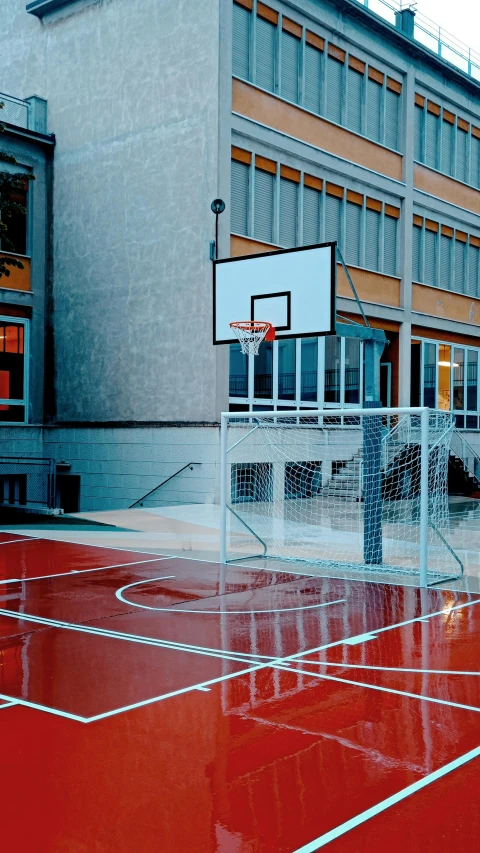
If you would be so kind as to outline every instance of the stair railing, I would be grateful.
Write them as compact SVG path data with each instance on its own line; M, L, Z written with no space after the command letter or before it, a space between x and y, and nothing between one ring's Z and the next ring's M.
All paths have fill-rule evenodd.
M465 471L471 474L480 484L480 455L472 447L460 431L454 428L452 435L451 450L462 461Z
M162 487L167 483L176 477L188 468L193 471L193 466L201 464L197 462L189 462L180 469L173 474L167 478L136 501L128 507L130 509L135 507L138 505L143 506L143 501L144 501L155 492Z

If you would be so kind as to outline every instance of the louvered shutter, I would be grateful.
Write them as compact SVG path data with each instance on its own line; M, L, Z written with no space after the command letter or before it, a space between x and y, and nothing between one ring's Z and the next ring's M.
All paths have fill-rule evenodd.
M471 167L470 182L475 188L480 188L480 139L471 135Z
M473 298L477 298L479 294L479 260L480 252L479 248L470 244L469 247L469 272L467 294Z
M373 79L367 78L367 96L366 119L366 135L379 143L381 139L381 119L382 97L383 87Z
M368 269L375 270L379 270L380 228L381 215L380 212L366 208L366 228L365 251L365 265Z
M423 153L423 141L422 143L423 133L424 109L423 108L415 104L414 117L414 159L419 162L424 162Z
M282 32L281 71L281 94L283 98L298 103L299 97L299 72L300 40L293 35L283 30Z
M280 178L280 200L279 223L279 237L281 246L292 247L297 245L298 198L298 184L285 178Z
M275 61L276 51L275 44L277 27L273 24L257 16L256 43L256 85L273 92L275 85Z
M231 227L233 232L239 234L248 235L248 201L249 177L250 167L246 164L232 160L231 169Z
M304 185L303 198L303 244L307 245L321 242L320 231L320 220L321 198L321 193L315 189Z
M337 241L340 247L341 243L341 222L342 200L336 196L326 195L325 200L325 242Z
M438 154L439 132L439 126L440 122L439 117L432 113L427 111L426 116L425 133L426 141L425 162L427 166L436 169L438 168Z
M453 242L452 238L442 234L440 240L440 286L446 290L452 290L452 252Z
M393 217L385 215L384 224L384 274L395 276L397 273L397 242L398 220Z
M347 126L352 130L360 134L362 129L361 125L362 109L362 92L364 75L349 67L347 72L348 78L347 103Z
M424 271L424 282L429 285L433 286L437 286L437 233L431 230L425 229L425 248Z
M360 266L360 250L361 228L362 207L347 200L346 213L345 257L346 262L355 266Z
M255 174L254 224L254 238L268 242L273 242L274 202L274 185L275 175L256 169Z
M318 114L320 113L321 83L321 64L322 56L321 52L311 45L305 44L305 105L306 109Z
M390 89L386 89L385 136L385 145L395 150L399 150L399 143L400 135L399 131L400 123L400 95Z
M448 122L442 120L441 130L442 134L441 149L441 171L449 175L453 175L453 160L454 138L454 126Z
M422 282L421 257L421 239L422 231L421 227L414 225L413 228L412 255L412 280L416 282Z
M250 72L250 29L251 13L246 9L234 3L233 8L233 24L232 67L233 75L249 80Z
M468 134L460 128L457 128L457 137L456 160L456 172L455 176L457 180L464 182L467 180L467 150Z
M457 293L465 293L465 283L466 254L467 246L465 243L455 240L455 286L454 288Z
M326 117L331 121L340 124L341 120L342 94L343 92L343 64L330 56L327 56L326 105Z

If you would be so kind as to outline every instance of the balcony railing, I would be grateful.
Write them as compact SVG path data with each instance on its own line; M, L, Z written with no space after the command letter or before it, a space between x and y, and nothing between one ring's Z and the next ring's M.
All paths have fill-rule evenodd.
M434 53L457 68L480 82L480 55L454 36L420 13L415 12L413 27L413 38ZM401 11L408 9L408 5L400 3L396 0L355 0L361 5L378 15L394 26L398 25L398 16Z
M3 107L0 111L0 121L15 125L24 128L28 128L29 124L29 110L30 106L28 102L0 93L0 103L3 103Z

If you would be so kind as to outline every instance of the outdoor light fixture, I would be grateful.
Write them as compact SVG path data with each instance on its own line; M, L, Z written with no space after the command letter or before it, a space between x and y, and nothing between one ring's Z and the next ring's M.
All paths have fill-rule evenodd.
M212 201L211 205L211 209L214 214L216 218L215 223L215 241L210 242L210 260L218 259L218 216L225 211L225 203L221 198L217 198Z

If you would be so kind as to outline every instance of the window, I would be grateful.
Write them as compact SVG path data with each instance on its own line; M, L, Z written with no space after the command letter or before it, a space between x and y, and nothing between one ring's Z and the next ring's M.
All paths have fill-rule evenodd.
M296 395L296 339L288 339L286 340L279 340L278 345L278 395L279 399L295 399Z
M275 176L271 173L255 168L255 189L254 212L254 237L260 240L271 243L274 241L274 234L273 230L274 218L274 186Z
M457 232L455 242L454 284L454 288L457 293L465 293L465 283L466 264L467 252L466 235L463 235L463 232Z
M440 120L437 114L427 110L425 121L425 164L431 168L437 169L439 165L438 151L439 131Z
M347 263L356 266L360 266L361 225L362 215L362 206L355 202L351 201L347 197L346 214L346 228L345 251L345 258Z
M325 403L331 403L340 404L340 361L341 339L339 336L327 336L325 339Z
M299 39L295 36L283 30L281 36L282 42L281 47L282 51L281 56L281 79L280 92L282 97L293 102L297 103L299 99L299 71L300 49L301 43Z
M426 284L433 286L437 286L437 233L427 226L424 233L425 246L424 275L423 279Z
M472 242L472 238L471 237L468 251L469 253L469 269L468 284L466 292L470 297L478 298L480 294L480 240L474 237L475 243Z
M377 206L381 207L380 203L374 202L375 208L367 206L373 202L367 200L366 219L365 264L366 268L373 270L379 270L380 235L381 213Z
M0 318L0 422L24 422L26 414L26 371L25 348L25 334L26 324L11 322L11 318Z
M478 362L480 350L452 344L447 342L420 341L412 340L412 387L420 379L420 402L427 406L455 412L457 428L477 429L479 405L478 394ZM424 368L420 371L420 360L413 354L421 350ZM419 399L418 395L412 398L412 405L417 403Z
M456 169L455 176L458 181L467 182L467 156L468 134L464 129L457 127L456 152Z
M273 342L263 342L260 346L259 353L254 359L254 398L273 399Z
M414 159L420 162L424 161L423 152L423 134L424 112L424 108L418 104L415 104L414 119Z
M331 56L327 56L326 65L326 72L327 76L326 83L326 118L333 122L340 124L342 115L343 70L343 63Z
M478 411L478 350L472 350L468 349L467 354L467 411Z
M256 85L273 92L275 88L276 39L277 28L274 24L257 16L256 41L255 73L256 75L255 79Z
M397 242L398 218L386 212L384 222L384 274L394 276L397 274Z
M360 340L345 338L345 384L344 401L346 405L360 404Z
M465 405L464 392L464 354L465 352L463 348L454 348L453 355L453 406L454 410L464 410Z
M399 146L400 107L400 96L398 92L393 90L387 86L385 94L385 145L393 149L398 150Z
M451 229L448 231L442 227L442 231L440 239L440 286L444 289L448 290L452 289L452 266L453 230Z
M27 216L23 213L13 210L7 211L0 211L1 218L3 222L7 227L5 232L1 232L2 238L0 242L0 248L4 251L23 255L27 255ZM10 201L24 208L27 207L27 189L19 189L10 195Z
M311 45L307 44L305 46L305 96L304 100L306 109L318 114L321 112L321 93L322 53Z
M453 163L454 141L454 125L448 121L444 119L441 124L442 139L441 142L441 171L449 175L453 175Z
M362 96L364 75L350 66L347 71L347 126L352 130L360 134L362 131L362 116L363 100Z
M233 160L231 166L232 170L231 177L231 228L234 233L248 235L248 210L249 182L250 168L248 164Z
M282 177L280 179L280 199L279 222L279 241L282 246L289 247L296 246L297 242L298 195L298 183Z
M327 194L325 198L325 242L336 241L341 245L341 222L342 200L341 198L330 194Z
M423 372L424 382L423 405L433 408L437 408L436 393L437 357L436 350L436 344L424 343L423 352Z
M473 135L473 130L472 128L471 147L471 162L470 183L477 188L480 188L480 139L476 136Z
M240 344L232 344L230 347L230 370L229 391L230 397L248 397L248 359L247 355L242 354Z
M232 67L233 75L247 79L250 77L250 30L251 12L244 8L234 3L233 8L233 24Z
M301 341L301 401L317 401L317 379L318 357L318 340L315 338L303 338Z
M421 258L422 232L422 226L414 224L413 229L412 260L412 279L417 282L421 282L423 278L423 274Z
M381 142L381 120L383 100L383 87L382 83L375 79L373 79L369 76L367 80L367 95L366 118L366 135L370 138L377 142ZM372 73L372 69L370 69L368 74Z
M321 242L321 233L320 229L321 219L321 193L318 189L305 185L303 193L303 245L315 244Z

